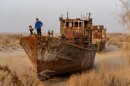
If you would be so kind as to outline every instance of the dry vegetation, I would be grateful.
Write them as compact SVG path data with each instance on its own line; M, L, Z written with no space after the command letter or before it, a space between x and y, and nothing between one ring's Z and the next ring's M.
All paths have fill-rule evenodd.
M28 70L27 74L25 71L23 75L19 75L15 72L17 71L13 71L9 68L7 67L9 66L0 66L0 86L42 86L40 82L36 77L36 72L35 75L32 69L30 70Z
M130 77L129 79L130 75L129 77L130 69L127 67L118 69L116 66L113 66L109 67L106 63L102 63L98 65L96 69L94 69L88 73L84 73L80 75L75 75L71 76L71 78L69 80L69 86L130 86Z
M88 72L88 71L81 74L75 74L70 76L70 78L54 78L54 79L42 82L38 79L36 71L33 67L31 63L26 54L22 48L19 44L19 38L22 36L18 35L9 35L0 35L1 39L0 38L1 42L0 43L3 48L1 49L0 54L0 79L0 86L130 86L130 71L128 63L128 56L126 52L126 46L124 49L124 45L126 45L126 43L130 41L129 39L130 39L128 35L127 34L115 33L110 33L106 35L109 39L106 50L105 50L102 52L96 54L96 58L95 65L94 69ZM127 51L128 53L130 52L128 51ZM9 40L8 42L6 41Z
M24 72L23 75L16 74L18 73L16 71L12 71L9 67L8 69L8 66L0 66L0 86L43 86L43 85L39 80L37 77L36 72L35 74L33 70L25 70L28 72Z
M7 34L9 35L5 34L0 34L0 51L10 49L14 49L21 48L20 44L19 46L19 40L21 36L22 38L22 35L20 34Z
M125 33L124 34L122 33L109 33L107 34L107 38L109 38L109 39L107 43L108 47L110 45L114 45L120 48L124 46L128 43L130 42L130 35Z
M22 36L21 34L0 34L0 86L44 86L38 78L37 75L36 71L33 67L26 55L24 51L20 45L20 41L19 41Z

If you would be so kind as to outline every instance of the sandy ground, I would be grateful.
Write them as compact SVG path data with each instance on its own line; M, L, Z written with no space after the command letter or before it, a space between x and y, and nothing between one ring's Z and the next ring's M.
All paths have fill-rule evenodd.
M20 75L24 74L26 72L30 73L29 72L30 68L34 68L33 67L28 57L23 49L15 44L15 48L13 44L10 46L6 46L0 45L1 49L0 50L0 65L8 65L10 69L13 69L11 70L15 71ZM128 57L124 48L120 47L110 43L109 41L108 43L105 50L101 51L103 52L96 53L95 62L95 66L104 61L105 62L107 62L111 68L111 63L113 66L113 64L117 66L118 68L118 66L122 67L127 65L128 63ZM42 82L47 86L67 86L68 84L68 82L69 76L67 77L55 77L55 78ZM2 37L0 35L1 39L2 40ZM3 38L4 40L6 37ZM18 43L17 45L19 45Z

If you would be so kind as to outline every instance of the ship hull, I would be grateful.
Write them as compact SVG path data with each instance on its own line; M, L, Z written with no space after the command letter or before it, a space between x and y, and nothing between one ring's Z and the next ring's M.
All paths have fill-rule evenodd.
M59 75L61 75L73 73L83 71L81 70L91 69L93 66L95 58L96 48L94 47L85 48L72 44L65 42L59 39L53 38L49 38L42 36L29 36L21 38L20 42L23 47L25 51L29 57L32 63L36 65L37 72L40 79L43 80Z

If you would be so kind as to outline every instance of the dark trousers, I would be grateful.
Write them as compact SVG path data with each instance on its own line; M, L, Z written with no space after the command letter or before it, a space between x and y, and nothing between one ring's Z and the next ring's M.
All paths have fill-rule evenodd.
M37 28L37 35L41 35L41 28Z

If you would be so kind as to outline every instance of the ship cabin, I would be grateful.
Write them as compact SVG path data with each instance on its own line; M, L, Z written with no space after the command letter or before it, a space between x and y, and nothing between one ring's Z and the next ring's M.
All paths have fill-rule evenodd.
M81 18L71 19L67 17L66 19L62 19L64 18L62 17L59 18L60 22L60 30L61 38L67 41L68 42L76 44L82 46L86 47L91 45L92 43L92 18L90 18L90 13L88 17L89 18L83 19Z
M92 37L93 41L95 39L102 39L106 38L106 30L103 25L94 25L96 26L92 26L93 31L92 34L93 32Z

